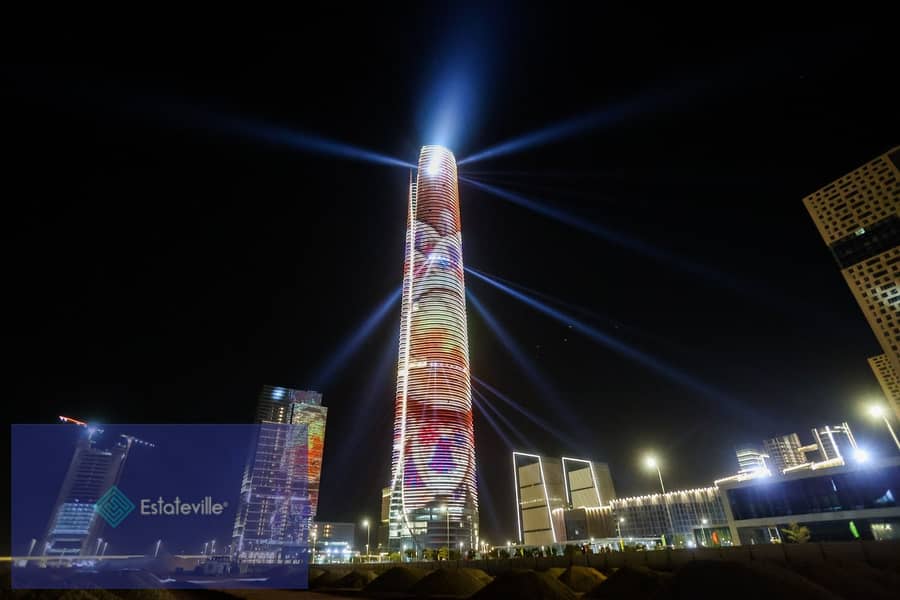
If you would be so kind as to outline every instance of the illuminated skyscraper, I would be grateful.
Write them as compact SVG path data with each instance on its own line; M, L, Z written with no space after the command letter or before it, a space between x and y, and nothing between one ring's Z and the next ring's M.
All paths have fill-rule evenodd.
M291 563L306 560L306 550L313 519L316 514L321 473L327 408L321 405L321 393L265 385L258 400L257 422L261 424L255 444L251 451L242 481L240 501L235 522L232 545L235 558L243 562L270 563Z
M900 146L860 167L803 199L804 203L820 234L831 250L845 278L885 354L871 359L870 363L896 415L900 419L900 398L890 384L900 377L900 261Z
M454 154L441 146L426 146L421 149L416 180L410 182L401 311L398 371L395 410L390 511L390 542L394 550L405 544L420 551L426 547L476 547L478 534L478 510L471 396L457 170Z
M56 502L53 508L43 543L41 554L49 556L95 556L103 553L105 545L101 536L106 523L99 515L95 508L98 501L119 483L130 451L134 445L153 446L149 443L127 435L120 435L115 441L104 445L98 441L104 431L100 428L66 417L59 417L63 422L76 424L85 428L80 436Z

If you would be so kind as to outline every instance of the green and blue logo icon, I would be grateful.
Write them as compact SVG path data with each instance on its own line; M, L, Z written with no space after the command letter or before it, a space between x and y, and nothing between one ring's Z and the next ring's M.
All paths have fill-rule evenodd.
M135 508L134 503L117 487L114 485L95 503L95 511L113 528L117 527Z

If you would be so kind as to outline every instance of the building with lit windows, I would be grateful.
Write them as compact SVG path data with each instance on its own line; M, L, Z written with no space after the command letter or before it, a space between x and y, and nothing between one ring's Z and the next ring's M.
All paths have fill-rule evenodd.
M461 229L457 166L453 153L441 146L424 146L420 153L416 178L410 182L401 307L398 372L393 435L389 535L392 550L438 548L449 544L453 547L476 548L478 544L478 508Z
M767 439L763 441L764 452L769 456L771 463L776 471L781 472L787 469L799 466L808 462L805 454L804 447L796 433L789 434Z
M554 458L521 452L513 452L513 461L517 508L517 528L519 542L526 545L538 546L564 542L570 539L579 539L582 534L588 538L589 520L585 511L591 508L599 507L616 497L608 465L584 459L566 457ZM594 519L589 526L598 531L605 526L596 524Z
M892 367L890 360L886 354L881 354L868 359L870 367L877 379L882 390L890 405L894 407L900 406L900 373Z
M900 419L900 398L888 383L900 378L900 289L898 285L900 270L900 147L896 147L806 197L803 201L821 236L831 251L845 279L882 348L884 358L875 357L869 361L896 416Z
M811 541L851 541L857 539L900 539L900 456L887 459L853 460L841 465L790 472L771 478L721 482L719 486L731 535L737 544L780 543L784 538L784 531L792 522L808 527Z
M153 446L148 443L129 436L121 435L113 442L106 444L101 443L103 429L66 417L59 417L62 421L83 427L51 514L41 549L41 555L57 557L66 556L97 556L105 553L105 543L101 535L107 523L95 509L97 503L111 488L119 483L130 451L135 444Z
M750 445L744 445L735 450L737 460L739 469L738 473L742 475L762 473L768 473L769 471L766 461L770 455L760 451L758 447Z
M686 490L679 490L666 493L615 499L610 503L623 538L651 538L664 539L666 545L683 546L701 545L706 546L730 545L732 541L722 499L716 486Z
M282 387L264 386L258 401L257 421L260 425L244 473L232 541L232 553L237 561L247 563L299 563L307 560L308 544L312 536L312 522L316 513L322 464L327 408L322 405L322 396L319 392L296 390Z

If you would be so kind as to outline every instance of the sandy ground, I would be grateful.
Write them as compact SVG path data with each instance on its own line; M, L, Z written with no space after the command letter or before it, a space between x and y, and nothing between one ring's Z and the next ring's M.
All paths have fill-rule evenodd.
M328 593L322 593L313 591L293 590L251 590L247 591L228 592L245 600L345 600L352 598L359 599L359 597L344 596Z

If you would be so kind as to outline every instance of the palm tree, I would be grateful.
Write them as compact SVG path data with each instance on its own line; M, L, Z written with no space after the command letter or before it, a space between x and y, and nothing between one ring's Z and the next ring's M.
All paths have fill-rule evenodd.
M789 524L787 528L781 530L789 542L796 543L805 543L809 541L810 537L810 531L808 527L799 525L799 524L795 522Z

